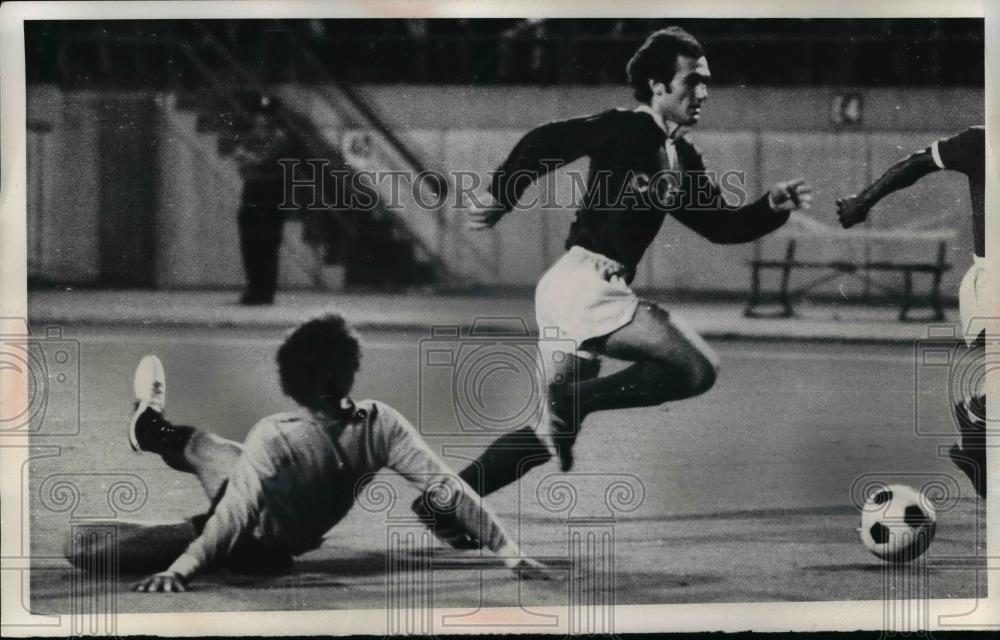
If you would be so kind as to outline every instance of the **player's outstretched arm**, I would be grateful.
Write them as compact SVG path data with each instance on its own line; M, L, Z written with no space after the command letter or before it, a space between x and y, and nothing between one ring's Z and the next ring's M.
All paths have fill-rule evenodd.
M252 527L258 518L262 489L258 471L270 463L261 450L261 439L248 437L244 452L229 479L224 493L207 520L201 533L165 571L152 575L132 586L135 591L146 592L183 592L193 577L216 559L223 557L232 551L241 535Z
M812 200L811 188L803 178L778 183L766 194L750 204L733 208L726 204L713 180L706 183L711 190L710 197L705 200L708 204L670 212L673 217L713 243L722 244L740 244L754 241L778 229L786 223L792 211L810 208Z
M929 150L923 150L912 154L896 163L860 193L836 200L837 216L843 228L849 228L865 220L871 208L882 199L894 192L911 186L923 177L939 169Z
M522 580L550 580L559 578L558 574L548 570L541 562L524 555L502 526L499 519L476 492L441 461L407 419L387 405L379 402L377 438L381 443L386 466L403 476L422 492L426 501L444 512L453 514L458 525L474 538L498 555L509 569Z

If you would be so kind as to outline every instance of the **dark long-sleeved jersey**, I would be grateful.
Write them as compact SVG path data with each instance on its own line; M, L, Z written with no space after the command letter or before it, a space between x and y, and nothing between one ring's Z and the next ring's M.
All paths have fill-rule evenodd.
M766 196L744 206L729 207L717 182L707 170L699 151L681 135L671 141L649 113L614 109L591 116L553 122L534 129L523 137L494 174L489 191L506 211L512 210L531 181L560 166L585 156L591 158L585 197L570 231L565 247L579 246L622 263L626 268L629 282L634 276L636 267L668 214L712 242L729 244L753 241L777 229L787 221L789 213L772 211ZM671 144L676 151L676 163L671 162Z
M934 142L929 149L938 168L959 171L968 177L973 218L974 251L977 256L985 257L985 128L981 126L972 126L954 135Z

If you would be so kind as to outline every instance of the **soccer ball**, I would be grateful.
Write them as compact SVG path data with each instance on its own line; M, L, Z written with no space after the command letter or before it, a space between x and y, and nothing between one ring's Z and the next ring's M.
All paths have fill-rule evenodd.
M920 492L909 486L896 484L880 488L869 496L863 508L861 520L860 534L865 547L882 560L892 563L910 562L924 553L933 539L936 528L936 514L929 500Z

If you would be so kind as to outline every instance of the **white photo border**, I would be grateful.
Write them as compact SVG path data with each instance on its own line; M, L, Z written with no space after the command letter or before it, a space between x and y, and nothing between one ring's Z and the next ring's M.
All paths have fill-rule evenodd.
M888 0L876 4L860 0L809 2L786 0L676 0L655 2L636 0L579 0L575 2L490 0L485 2L357 0L334 3L311 2L11 2L0 7L0 163L0 317L27 318L25 187L26 148L25 75L23 21L41 19L175 18L502 17L713 17L986 17L986 121L1000 123L996 81L1000 67L1000 6L983 1L957 0L945 4L932 0ZM616 634L662 631L796 631L885 629L884 605L880 600L804 603L644 605L616 607ZM27 479L28 436L5 434L0 441L0 472L2 476L2 630L8 636L69 636L68 622L57 617L26 615L30 572ZM237 625L231 613L119 614L117 624L118 635L148 634L186 636L241 635L252 629L256 635L314 635L385 634L386 615L377 610L240 612ZM1000 527L995 526L1000 512L1000 492L992 491L988 497L987 566L988 597L978 600L930 600L931 631L1000 627ZM1000 197L997 170L998 133L995 127L987 129L987 263L990 276L1000 272ZM0 371L0 401L25 397L25 383ZM440 633L499 633L505 628L443 628ZM478 620L502 621L505 609L483 609ZM998 398L1000 371L987 379L988 392ZM1000 286L989 286L993 307L1000 317ZM992 455L988 469L993 480L1000 477L1000 459ZM563 607L538 607L540 613L565 614ZM990 419L1000 419L1000 403L990 404ZM450 612L435 609L435 617Z

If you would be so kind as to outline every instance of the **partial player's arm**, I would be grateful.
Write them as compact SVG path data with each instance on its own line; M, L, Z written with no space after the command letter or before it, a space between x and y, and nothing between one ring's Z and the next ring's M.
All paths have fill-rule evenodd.
M576 118L548 123L530 131L516 144L506 159L494 173L488 190L494 202L486 207L472 207L468 213L470 230L486 229L495 225L501 217L513 209L524 191L536 180L550 171L587 155L614 132L617 111L607 111L593 116Z
M472 536L500 556L508 567L522 577L543 579L551 577L537 561L522 555L518 546L505 531L498 518L482 500L479 495L441 461L405 417L383 403L379 403L379 412L376 425L378 439L386 456L386 466L399 473L412 483L441 510L453 512L458 524Z
M135 590L147 592L170 591L183 591L191 578L215 560L231 552L242 534L253 527L258 517L262 494L261 473L267 473L271 463L264 449L265 440L248 438L243 454L229 479L224 493L206 522L203 531L171 565L164 571L149 577L135 585Z
M897 191L911 186L925 176L940 170L953 170L968 174L972 171L976 163L982 163L985 151L985 129L981 127L969 127L958 134L936 141L928 148L911 154L897 162L859 194L837 200L837 214L843 228L849 228L866 219L870 209L883 198Z
M849 228L865 220L871 208L883 198L899 190L909 187L925 176L940 169L935 161L929 148L909 155L897 162L865 189L861 193L837 200L837 216L843 228Z

